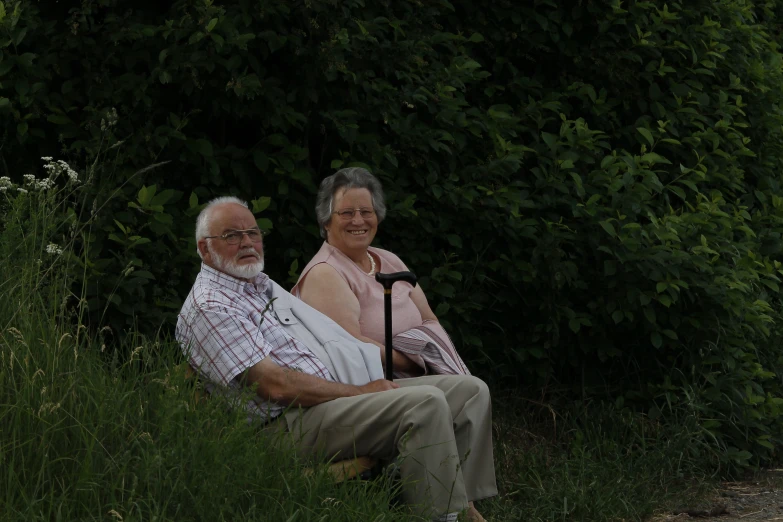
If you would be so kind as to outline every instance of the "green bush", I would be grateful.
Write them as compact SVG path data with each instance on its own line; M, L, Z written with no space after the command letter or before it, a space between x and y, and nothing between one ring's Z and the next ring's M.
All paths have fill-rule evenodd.
M80 235L81 276L95 326L105 318L116 332L138 325L143 329L169 328L196 270L192 233L194 213L212 195L233 193L253 200L262 228L273 229L267 244L270 275L288 283L319 246L313 208L316 183L340 166L367 165L385 182L390 210L377 242L399 253L413 270L468 361L479 370L548 389L566 382L574 394L616 396L654 416L680 409L700 415L703 434L724 449L727 462L742 465L776 459L781 431L780 267L781 235L781 66L778 2L553 2L327 2L244 1L225 4L187 0L166 4L102 0L45 10L32 1L6 2L0 14L0 123L6 146L0 152L8 174L35 170L39 158L53 150L90 162L98 218Z

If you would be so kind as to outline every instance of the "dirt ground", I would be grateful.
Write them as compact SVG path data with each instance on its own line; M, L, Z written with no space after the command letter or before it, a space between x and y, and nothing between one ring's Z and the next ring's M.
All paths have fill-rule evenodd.
M772 469L764 472L750 480L739 482L725 482L720 485L713 496L693 506L684 506L652 518L650 522L667 522L706 521L729 522L768 521L783 521L783 469Z

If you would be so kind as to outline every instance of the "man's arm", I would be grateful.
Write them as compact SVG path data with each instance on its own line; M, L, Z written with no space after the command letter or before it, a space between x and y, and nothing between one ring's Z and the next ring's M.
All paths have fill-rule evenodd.
M249 368L245 374L245 380L248 385L257 384L256 393L265 400L270 400L282 405L290 405L308 407L339 398L400 388L398 384L382 379L360 386L351 385L333 382L311 375L281 367L268 357L261 361Z

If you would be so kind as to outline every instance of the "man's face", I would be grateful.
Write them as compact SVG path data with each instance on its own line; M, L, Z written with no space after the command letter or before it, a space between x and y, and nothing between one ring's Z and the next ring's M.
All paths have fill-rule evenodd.
M221 238L203 239L198 240L198 247L205 264L220 271L241 279L251 280L264 269L263 242L254 243L247 235L243 234L238 244L231 245ZM257 229L257 224L251 212L243 206L235 203L227 203L216 206L212 211L208 235L221 235L231 231Z

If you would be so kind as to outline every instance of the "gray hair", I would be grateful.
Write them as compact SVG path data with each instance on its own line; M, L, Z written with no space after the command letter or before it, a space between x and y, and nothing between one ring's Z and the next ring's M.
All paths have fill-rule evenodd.
M234 196L223 196L210 200L199 214L196 221L195 238L197 243L201 239L209 235L209 230L213 211L216 206L228 203L235 203L243 206L249 208L248 203ZM201 258L203 257L201 253L197 248L197 252Z
M371 194L373 206L377 216L379 223L385 218L386 210L382 185L378 179L366 169L357 167L340 169L334 174L324 179L321 183L318 191L315 210L321 237L327 238L325 226L329 224L332 217L334 197L338 190L359 189L367 189Z

